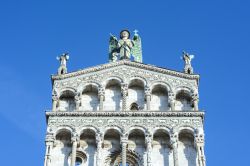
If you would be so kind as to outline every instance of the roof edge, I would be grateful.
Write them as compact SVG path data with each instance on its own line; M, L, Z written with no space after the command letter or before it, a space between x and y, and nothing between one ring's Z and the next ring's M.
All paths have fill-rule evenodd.
M77 76L93 72L96 72L105 69L107 69L121 65L126 65L134 67L138 67L146 69L152 71L158 72L164 74L168 74L170 75L188 79L193 79L197 80L198 83L200 78L199 74L188 74L178 71L168 69L161 67L160 67L153 65L135 62L133 62L126 60L122 60L117 62L112 62L95 66L90 67L83 69L82 69L61 75L51 75L51 79L53 83L54 80L60 80Z

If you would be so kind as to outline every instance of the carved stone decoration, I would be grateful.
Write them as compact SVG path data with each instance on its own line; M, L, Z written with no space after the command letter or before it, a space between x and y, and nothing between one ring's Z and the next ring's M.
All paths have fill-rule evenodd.
M136 30L133 39L130 39L128 31L121 31L121 40L117 40L115 36L111 36L110 43L110 63L104 64L73 72L68 73L66 65L68 58L66 53L58 58L60 65L57 75L52 75L52 111L46 111L47 128L46 141L46 149L44 161L44 166L58 166L65 165L76 166L74 165L119 166L134 165L139 166L194 165L205 166L204 141L204 133L203 129L204 121L204 112L198 109L199 99L199 75L193 74L193 69L191 64L192 56L185 53L183 59L185 62L185 71L181 72L151 65L141 63L142 59L140 38ZM135 61L131 61L130 56L133 56ZM82 157L78 154L84 154Z
M179 166L178 151L178 133L173 129L171 134L170 137L170 141L173 151L174 162L174 166Z
M62 54L60 57L56 57L58 58L56 59L60 61L60 67L58 69L58 75L66 74L67 72L67 65L66 65L69 58L68 53L66 53Z
M122 99L122 110L125 111L127 110L127 103L128 89L128 84L124 83L123 83L121 87Z

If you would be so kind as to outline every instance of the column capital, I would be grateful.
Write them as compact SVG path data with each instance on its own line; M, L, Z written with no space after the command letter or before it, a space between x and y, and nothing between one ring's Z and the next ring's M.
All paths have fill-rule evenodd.
M128 138L126 134L125 133L122 137L121 135L121 140L120 141L122 144L125 143L127 144L128 142Z
M81 96L80 93L77 93L74 98L75 98L76 103L78 100L79 102L81 97L79 96Z
M204 134L197 134L196 133L195 138L194 140L197 146L204 146L205 141L204 140Z
M199 101L199 94L197 92L193 92L191 96L192 97L192 101Z
M168 95L169 99L174 100L175 96L175 94L171 91L169 91Z
M52 101L58 101L59 99L57 95L53 94L52 97Z
M149 87L145 87L145 95L148 96L149 95L150 97L151 93L151 89Z
M48 133L46 136L46 137L45 141L46 145L53 145L53 144L55 140L54 136L52 135L54 134Z
M179 138L178 137L178 132L176 132L172 131L170 135L170 142L172 146L179 144L178 143Z
M71 140L72 144L74 142L78 142L80 140L78 134L74 132L72 135Z
M121 89L122 95L127 96L128 94L128 84L126 83L122 83L121 85Z
M101 96L105 96L105 89L103 87L99 87L98 90L98 95L99 99Z

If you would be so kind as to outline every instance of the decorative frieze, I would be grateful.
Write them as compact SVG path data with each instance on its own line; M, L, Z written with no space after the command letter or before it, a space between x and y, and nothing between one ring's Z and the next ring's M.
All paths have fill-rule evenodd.
M159 117L159 116L143 118L142 116L113 116L111 119L110 116L102 116L104 117L98 116L94 117L88 116L68 116L70 115L62 116L58 116L58 113L55 117L53 115L48 117L48 127L50 127L55 133L58 127L59 128L65 126L69 126L73 129L77 131L79 134L82 129L82 128L90 126L100 130L102 132L104 132L106 128L114 126L116 126L126 133L128 132L130 128L134 126L141 127L145 132L146 134L146 131L153 131L154 128L161 127L168 129L184 127L189 127L194 129L203 127L202 120L203 122L202 117L198 116L194 117L173 117L163 116Z

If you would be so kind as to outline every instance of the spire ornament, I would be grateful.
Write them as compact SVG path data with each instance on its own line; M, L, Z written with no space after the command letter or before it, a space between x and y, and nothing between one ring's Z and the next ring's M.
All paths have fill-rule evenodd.
M118 40L115 35L110 34L109 47L109 61L111 62L115 62L118 60L124 60L122 59L130 60L132 56L136 62L142 62L142 53L141 40L139 35L138 34L138 30L135 30L133 39L130 39L130 32L127 30L122 30L120 33L120 39Z

